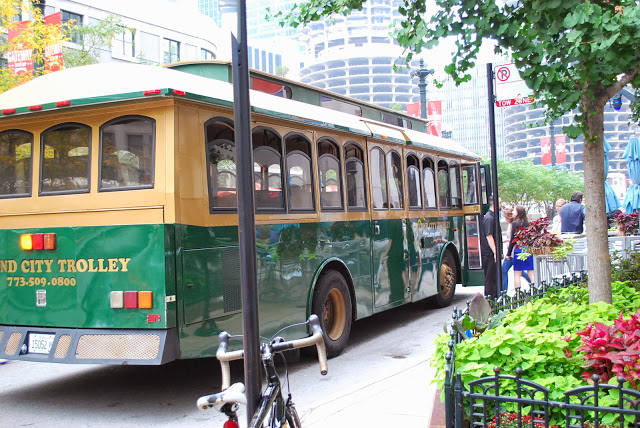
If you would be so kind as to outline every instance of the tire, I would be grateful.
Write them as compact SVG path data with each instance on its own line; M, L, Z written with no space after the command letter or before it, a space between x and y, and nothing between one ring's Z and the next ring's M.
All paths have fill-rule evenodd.
M352 304L350 295L347 284L343 276L338 271L330 270L320 277L315 289L312 307L312 312L318 316L323 330L326 348L328 357L332 358L338 355L343 351L347 344L350 332L352 320Z
M292 405L285 407L285 418L287 422L287 427L290 428L300 428L302 427L296 408Z
M438 293L432 300L437 307L441 308L449 306L452 302L455 295L456 283L456 267L454 258L450 251L445 251L438 273Z

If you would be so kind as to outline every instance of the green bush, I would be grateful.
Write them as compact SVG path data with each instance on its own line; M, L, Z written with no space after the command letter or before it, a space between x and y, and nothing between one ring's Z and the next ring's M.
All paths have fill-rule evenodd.
M624 258L622 253L616 251L611 258L612 265L611 270L612 281L618 281L623 282L628 281L630 286L640 291L640 252L630 252L628 258Z
M572 286L516 309L507 315L502 325L461 343L456 346L456 367L465 385L478 378L494 375L494 367L499 366L502 374L514 374L517 368L523 369L523 377L551 389L550 400L564 401L564 392L585 384L581 377L585 361L583 357L576 349L582 344L577 331L584 329L589 322L599 322L610 324L623 312L635 312L640 305L640 292L620 282L612 283L614 305L599 302L589 306L587 289L577 286ZM441 333L436 340L436 352L431 364L437 369L434 381L443 390L446 361L444 357L448 349L449 336ZM515 396L515 382L505 384L502 394ZM506 404L505 409L510 412L517 409L515 404ZM555 423L561 423L560 417L558 413L554 417Z

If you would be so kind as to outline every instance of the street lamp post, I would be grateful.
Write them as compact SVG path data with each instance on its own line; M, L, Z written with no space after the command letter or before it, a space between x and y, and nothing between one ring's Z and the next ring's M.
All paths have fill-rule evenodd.
M426 78L430 75L434 74L434 69L424 69L424 60L420 58L419 65L419 69L411 71L411 78L419 78L418 88L419 86L420 102L421 118L426 119L427 117L427 108L426 89L427 85Z

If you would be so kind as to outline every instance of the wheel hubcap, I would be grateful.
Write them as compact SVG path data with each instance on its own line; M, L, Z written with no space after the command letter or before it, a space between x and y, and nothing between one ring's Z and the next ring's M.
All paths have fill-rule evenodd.
M444 296L448 295L454 290L455 284L455 273L452 267L447 263L443 263L440 268L440 285L441 287L440 294Z
M344 330L346 315L346 309L344 300L340 291L336 289L332 289L327 297L324 307L324 324L327 336L333 340L338 340L341 336Z

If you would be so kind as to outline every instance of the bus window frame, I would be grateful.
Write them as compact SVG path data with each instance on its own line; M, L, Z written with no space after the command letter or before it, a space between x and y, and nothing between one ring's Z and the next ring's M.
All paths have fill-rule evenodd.
M436 186L440 210L452 210L451 190L450 186L451 180L449 166L449 162L443 158L439 158L435 165L436 169ZM443 171L446 171L447 182L446 185L447 195L444 196L446 200L447 204L443 204L442 197L440 190L440 179L441 163L445 164L444 165Z
M424 209L424 193L422 179L422 172L420 166L421 163L418 154L413 152L410 152L405 155L406 169L405 167L407 181L406 188L407 197L408 203L408 207L410 211L420 211ZM409 184L409 171L411 167L417 170L418 174L418 195L420 199L420 205L414 206L411 205L410 187ZM409 165L409 158L413 158L415 163L414 165Z
M204 138L205 162L205 170L207 177L207 190L209 202L209 214L225 214L237 212L238 198L237 173L236 175L236 202L235 206L223 207L213 205L213 195L211 194L212 186L212 178L210 172L209 151L209 142L207 139L207 127L212 124L219 123L223 123L229 126L233 130L234 140L223 140L226 141L231 141L233 144L234 160L237 172L237 153L235 139L235 124L233 120L224 116L217 116L209 119L203 124Z
M367 152L362 146L362 145L353 140L349 140L343 145L344 163L345 191L347 212L366 212L369 210L368 199L368 195L367 178L368 174L367 167ZM362 179L363 183L364 203L364 207L352 207L349 205L346 185L347 179L347 164L348 158L346 156L348 146L353 146L362 154L362 160L361 162L363 170L363 175ZM353 157L358 161L361 161L357 157Z
M464 204L464 200L461 187L461 170L459 162L455 161L449 161L449 177L450 197L451 209L462 209ZM454 184L457 191L457 196L455 199L459 202L456 204L454 203L454 194L453 196ZM456 177L452 177L452 171L456 172L455 173Z
M390 199L390 180L389 169L387 164L387 187L389 209L391 210L400 211L405 210L405 188L403 180L404 174L403 157L396 149L392 148L386 153L385 160L386 164L390 161L393 163L393 156L396 155L399 162L398 175L399 183L399 187L398 191L400 207L392 207Z
M49 196L75 194L88 194L91 192L92 158L92 147L93 129L91 126L78 122L64 122L52 126L40 132L40 149L39 168L38 191L38 196ZM89 130L88 139L88 152L87 157L88 161L87 180L87 189L75 190L42 191L43 169L46 150L45 149L44 137L48 132L52 132L60 128L68 127L70 126L77 126L80 128L85 128Z
M480 204L480 196L478 168L478 163L463 163L461 170L461 177L464 188L464 174L465 170L472 169L474 173L476 201L467 203L466 198L467 194L466 189L463 189L463 202L464 206L472 206Z
M98 193L120 191L125 191L147 189L151 189L155 188L156 148L157 148L156 135L156 119L148 116L140 115L124 115L112 119L99 126L98 159ZM151 176L151 184L140 185L109 188L102 188L102 154L103 132L104 128L122 119L139 119L149 121L152 125L152 141L153 145L151 155L152 159Z
M373 192L374 189L373 184L373 173L374 169L369 164L369 171L371 175L370 180L371 183L370 188L372 195L371 199L372 205L372 209L375 211L389 211L389 202L388 187L387 176L388 178L387 169L386 152L383 146L377 145L372 145L369 151L368 158L369 163L372 161L373 157L371 154L375 149L381 153L382 164L384 168L384 173L382 177L385 185L383 195L384 199L382 207L376 207L374 203ZM380 170L376 169L379 177Z
M31 197L33 193L33 184L34 150L35 135L31 132L16 128L12 128L0 132L0 136L6 133L16 132L20 132L30 136L31 142L29 161L30 174L28 178L29 186L29 193L5 194L0 194L0 199L7 199L22 198Z
M317 173L318 171L318 192L320 196L320 210L323 212L345 212L343 171L344 167L342 160L343 158L342 147L334 138L327 136L322 136L316 139ZM325 156L330 156L336 159L338 163L338 172L340 176L338 178L340 203L341 203L340 207L324 207L323 204L322 179L321 169L321 158ZM327 142L336 148L339 157L336 158L333 154L327 153L320 155L319 145L324 142Z
M285 155L283 160L285 166L284 170L286 175L285 180L286 192L285 190L287 212L292 213L316 213L316 191L315 187L313 147L313 141L300 131L290 131L282 137ZM291 190L289 180L289 170L288 159L288 155L298 153L303 155L309 159L309 164L311 199L312 208L291 208ZM287 151L287 138L291 137L296 136L303 138L308 143L309 155L299 150L294 150L290 153Z
M437 164L434 158L430 155L423 155L421 161L421 169L423 192L423 209L433 211L438 210L439 206L439 198L437 180ZM427 199L426 191L426 187L424 184L424 178L425 160L428 160L431 164L431 170L433 174L433 192L435 199L435 206L424 206Z
M263 125L258 125L251 129L252 143L252 173L254 178L252 186L254 195L255 213L286 213L288 204L284 176L285 171L284 166L284 160L283 149L284 145L283 136L271 126ZM280 186L282 205L276 208L269 207L265 208L260 208L258 204L255 186L255 153L256 149L254 145L254 140L253 136L256 131L263 131L265 130L274 133L278 138L280 142L279 146L279 151L272 147L263 145L258 148L263 147L271 150L271 151L279 153L280 157ZM266 181L267 191L268 191L271 174L267 171Z

